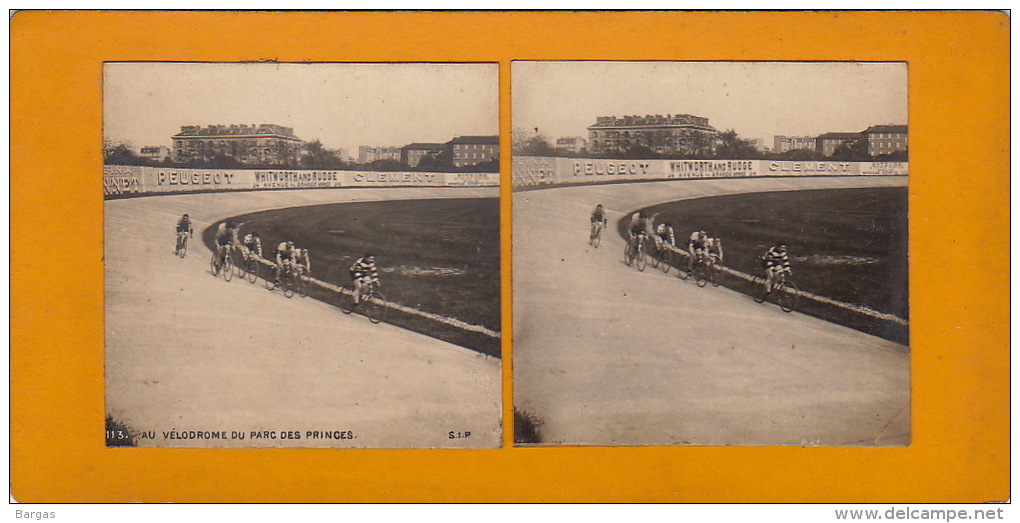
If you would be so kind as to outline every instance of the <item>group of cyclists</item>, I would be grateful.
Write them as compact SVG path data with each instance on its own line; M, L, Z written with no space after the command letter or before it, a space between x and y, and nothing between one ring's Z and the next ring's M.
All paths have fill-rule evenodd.
M236 246L240 253L245 264L252 260L259 262L263 259L262 241L258 231L249 232L238 242L239 226L229 219L218 225L214 239L216 250L216 264L221 265L230 248ZM281 241L275 249L275 264L274 281L278 284L284 271L292 271L298 278L311 273L311 257L308 249L296 247L293 241ZM353 302L356 306L370 283L380 287L374 254L366 253L347 269L353 284ZM176 228L178 241L175 255L181 251L182 241L186 244L186 237L193 237L193 230L189 216L186 212L179 220Z
M675 229L669 221L664 221L652 228L652 220L643 209L631 216L628 228L628 242L641 242L649 237L653 239L656 250L662 252L666 248L677 252ZM709 236L704 230L696 230L689 236L687 246L687 272L691 271L697 262L722 263L724 256L721 238ZM765 294L771 294L780 274L792 274L785 242L777 242L760 257L761 265L765 272ZM600 229L604 228L607 223L604 207L600 202L591 213L591 237L595 237Z

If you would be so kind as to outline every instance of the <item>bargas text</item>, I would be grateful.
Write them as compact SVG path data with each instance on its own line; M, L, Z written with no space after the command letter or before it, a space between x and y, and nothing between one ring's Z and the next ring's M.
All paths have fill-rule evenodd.
M16 508L15 514L15 518L20 519L34 519L38 520L47 519L55 519L56 516L54 511L50 511L46 512L42 511L24 511Z

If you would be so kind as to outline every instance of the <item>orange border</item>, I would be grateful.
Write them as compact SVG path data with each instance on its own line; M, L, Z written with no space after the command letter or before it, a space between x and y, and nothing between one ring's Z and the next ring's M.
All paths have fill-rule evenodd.
M47 12L19 12L10 23L11 92L11 469L13 496L24 502L229 501L248 502L345 501L687 501L976 502L1009 498L1009 19L991 12L753 13L345 13ZM509 66L512 59L699 60L844 60L909 62L911 147L910 197L913 442L908 448L631 447L627 448L511 448L508 422L502 450L242 450L108 449L103 446L103 312L101 144L101 65L103 61L475 61L500 63L503 200L504 334L510 334ZM504 360L505 420L510 420L509 352ZM58 239L59 249L34 249L43 238ZM77 263L67 263L66 252L76 253Z

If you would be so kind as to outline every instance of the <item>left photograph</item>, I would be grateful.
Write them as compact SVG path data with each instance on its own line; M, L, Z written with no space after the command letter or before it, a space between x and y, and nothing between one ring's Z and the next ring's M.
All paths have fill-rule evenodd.
M105 63L104 68L103 158L105 298L105 439L107 447L499 448L501 440L498 64L180 63Z

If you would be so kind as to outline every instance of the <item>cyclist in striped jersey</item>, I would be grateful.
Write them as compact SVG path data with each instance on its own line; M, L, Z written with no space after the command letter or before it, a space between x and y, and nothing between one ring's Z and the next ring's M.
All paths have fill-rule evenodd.
M360 302L360 298L364 288L370 282L374 282L377 286L381 286L378 279L378 274L375 262L374 255L370 253L366 253L363 257L359 258L349 269L350 276L355 286L354 296L354 304L356 305Z
M762 265L766 273L766 295L772 292L776 275L783 271L792 274L792 270L790 269L789 258L786 249L786 245L782 242L777 242L776 245L769 249L761 258Z

